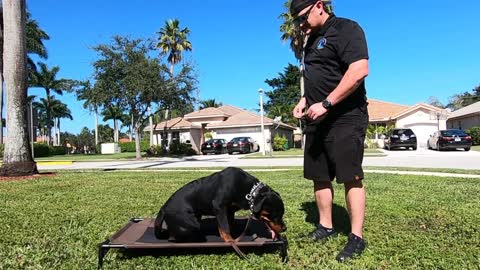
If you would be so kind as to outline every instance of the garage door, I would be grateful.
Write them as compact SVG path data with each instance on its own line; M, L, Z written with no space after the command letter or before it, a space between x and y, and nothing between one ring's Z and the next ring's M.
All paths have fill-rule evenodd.
M426 148L428 139L429 138L431 134L438 130L438 126L435 124L415 124L411 125L407 125L404 127L412 129L415 134L417 138L417 141L418 147Z

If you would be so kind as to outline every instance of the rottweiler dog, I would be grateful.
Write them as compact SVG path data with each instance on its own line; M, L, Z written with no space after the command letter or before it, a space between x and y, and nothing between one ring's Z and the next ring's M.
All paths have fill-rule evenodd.
M253 176L238 168L230 167L223 170L202 178L197 179L185 185L174 193L161 208L156 218L154 227L156 237L160 239L168 239L175 242L206 241L200 229L200 221L203 215L216 216L220 238L227 242L234 242L231 233L235 212L241 209L250 209L254 217L264 222L270 230L273 238L287 229L283 221L284 205L279 194Z

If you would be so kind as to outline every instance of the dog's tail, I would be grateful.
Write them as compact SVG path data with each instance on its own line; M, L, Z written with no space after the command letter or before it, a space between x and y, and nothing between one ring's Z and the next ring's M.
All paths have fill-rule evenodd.
M165 214L162 207L159 212L155 220L154 229L155 236L159 239L162 239L168 237L167 230L167 225L165 221Z

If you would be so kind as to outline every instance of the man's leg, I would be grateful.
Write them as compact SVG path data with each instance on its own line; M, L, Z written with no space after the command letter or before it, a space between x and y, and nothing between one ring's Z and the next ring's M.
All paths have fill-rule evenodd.
M352 233L359 237L363 237L363 227L365 216L366 194L365 189L361 181L352 181L354 182L345 183L345 193L347 206L350 218Z
M330 181L322 181L324 182L314 181L314 190L316 202L318 208L319 214L319 224L326 228L333 228L332 217L332 212L334 192Z

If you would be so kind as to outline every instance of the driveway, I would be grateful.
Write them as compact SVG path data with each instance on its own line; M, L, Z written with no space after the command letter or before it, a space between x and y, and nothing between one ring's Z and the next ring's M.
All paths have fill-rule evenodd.
M185 168L226 167L230 166L241 167L250 167L303 166L303 158L299 157L287 158L270 158L240 159L245 155L232 155L224 154L220 155L196 156L181 158L159 158L143 160L111 161L73 162L73 164L63 165L51 165L44 163L37 164L40 170L68 169L82 170L80 169L97 169L112 170L119 169L166 168ZM441 152L423 149L419 149L415 151L402 150L386 151L387 156L373 157L364 157L363 166L396 167L431 168L480 169L480 152L472 151L467 152L463 151L449 151Z

